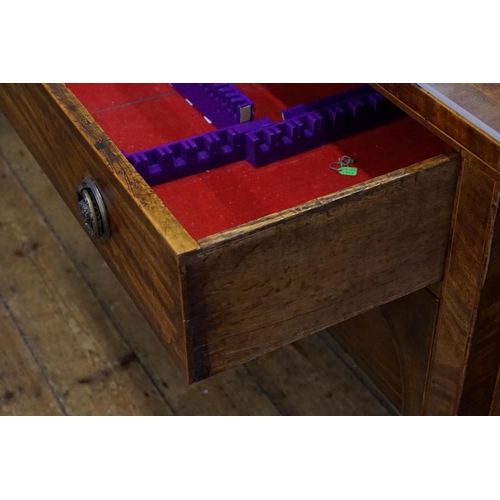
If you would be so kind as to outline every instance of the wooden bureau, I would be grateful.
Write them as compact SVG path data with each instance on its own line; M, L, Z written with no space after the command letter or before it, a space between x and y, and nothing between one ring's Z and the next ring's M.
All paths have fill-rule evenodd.
M110 218L111 238L95 240L95 244L163 342L189 382L200 380L332 325L331 332L404 414L486 414L491 412L498 369L498 321L495 274L498 259L495 232L498 190L499 142L489 132L452 109L451 104L416 85L378 85L374 86L447 144L443 147L431 137L407 124L418 161L406 163L407 143L396 144L396 128L387 128L395 136L377 139L381 150L363 151L375 163L389 162L387 170L361 182L282 209L209 234L191 236L193 229L174 215L131 166L114 143L65 85L0 85L0 105L74 214L80 218L74 189L87 176L93 179L101 192ZM474 87L486 96L494 87ZM399 152L392 159L386 155L390 147Z

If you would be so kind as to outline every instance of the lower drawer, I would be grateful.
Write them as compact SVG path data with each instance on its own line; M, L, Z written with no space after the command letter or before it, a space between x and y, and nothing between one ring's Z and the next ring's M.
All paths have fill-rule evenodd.
M65 85L0 85L0 100L3 110L73 212L80 219L74 188L87 176L93 179L101 192L110 220L110 239L95 239L96 245L151 324L189 381L196 381L246 361L285 344L420 289L442 279L460 156L408 118L321 149L319 156L300 155L291 160L255 170L241 163L198 175L197 183L180 179L164 189L151 189L123 156L111 129L107 130L105 120L89 112ZM361 174L344 187L316 176L319 158L324 154L326 171L337 153L356 155ZM246 200L254 196L248 210L232 209L224 196L237 202L238 188L230 175L234 175ZM191 209L200 207L200 185L206 196L217 193L209 214ZM164 114L168 123L178 118L175 110L167 107ZM294 204L301 193L307 192L310 200ZM273 86L264 88L271 103ZM279 186L266 184L269 179L280 182ZM253 187L245 190L246 177Z

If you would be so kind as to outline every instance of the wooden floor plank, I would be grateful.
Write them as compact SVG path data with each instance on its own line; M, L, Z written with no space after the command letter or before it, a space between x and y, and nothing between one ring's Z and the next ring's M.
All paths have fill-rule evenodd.
M215 415L340 414L387 414L386 410L352 374L332 350L322 348L320 339L307 341L302 348L310 351L311 359L272 353L248 365L235 368L192 386L188 385L122 287L58 195L53 187L4 117L0 113L0 158L4 158L13 177L22 190L23 201L39 214L52 242L46 257L46 268L58 256L58 266L72 271L57 272L32 265L33 257L49 246L45 243L33 249L28 240L24 242L27 257L15 257L19 261L26 258L32 267L24 265L12 273L24 275L24 281L17 284L17 290L26 296L23 305L28 309L31 300L58 303L58 294L76 294L69 289L76 287L85 297L72 312L73 318L62 310L54 310L54 304L47 306L58 319L59 328L76 325L88 315L95 319L92 332L86 330L79 342L102 345L106 338L107 351L95 363L97 368L76 376L83 380L90 378L92 382L79 384L89 392L76 392L73 397L82 399L80 411L95 412L99 401L92 392L107 384L100 372L108 365L114 366L113 372L128 373L133 369L141 373L141 380L128 380L136 388L129 388L129 398L136 397L134 409L126 397L121 407L116 393L107 396L115 399L114 413L133 411L148 414L160 411L151 401L166 402L173 413L180 415ZM59 353L60 367L54 367L55 357L50 358L51 369L60 372L80 358L81 352L67 350ZM36 348L45 353L60 336L52 331L38 338ZM29 292L28 276L43 274L43 279L33 278L31 287L40 287L43 292ZM9 244L10 253L0 248L10 263L18 249ZM38 309L31 315L41 323L44 312ZM323 361L318 364L313 357L323 349ZM126 371L118 367L120 358L128 362ZM154 389L143 389L144 379L149 380ZM13 307L19 316L26 316L26 310ZM296 376L288 377L293 370L303 375L302 381ZM121 383L116 389L128 392ZM46 282L53 280L51 289ZM317 378L323 379L318 387ZM9 302L16 300L8 295ZM73 338L81 337L78 331ZM0 207L5 203L0 197ZM65 387L60 393L70 390ZM148 391L149 398L143 396Z
M358 380L353 372L322 339L321 335L313 335L246 363L248 368L257 378L283 414L290 415L389 415L387 410L367 387Z
M61 415L65 413L62 406L53 392L42 371L23 340L22 334L13 320L10 312L0 297L0 343L1 347L0 352L0 416L10 415L14 416L25 415Z
M68 414L161 414L171 414L170 408L136 361L137 357L119 337L84 283L78 278L76 270L4 164L0 160L0 196L2 203L0 214L0 268L0 292L40 362Z
M351 357L356 360L358 365L363 366L364 372L372 378L400 412L403 406L403 386L401 378L400 362L396 345L390 327L383 313L382 307L378 307L334 326L327 330L338 343L342 345L344 350L350 353Z

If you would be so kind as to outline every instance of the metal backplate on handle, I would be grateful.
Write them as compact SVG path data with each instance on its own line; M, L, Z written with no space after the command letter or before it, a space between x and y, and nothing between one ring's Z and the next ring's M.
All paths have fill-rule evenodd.
M89 235L94 239L108 239L110 236L109 220L104 202L99 190L91 178L85 177L76 189L76 195L78 206L83 223Z

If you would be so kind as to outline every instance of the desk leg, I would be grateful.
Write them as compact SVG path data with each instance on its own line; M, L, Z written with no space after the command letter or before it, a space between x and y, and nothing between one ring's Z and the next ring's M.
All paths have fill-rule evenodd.
M451 239L429 369L423 403L423 413L429 415L484 415L490 412L500 360L500 224L498 211L500 196L500 175L471 155L464 153L455 207Z

